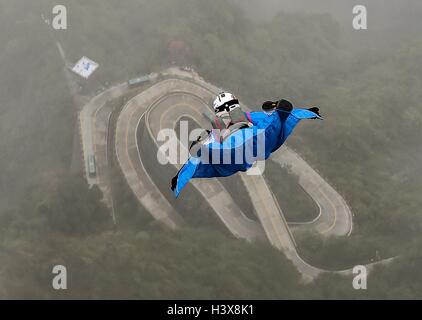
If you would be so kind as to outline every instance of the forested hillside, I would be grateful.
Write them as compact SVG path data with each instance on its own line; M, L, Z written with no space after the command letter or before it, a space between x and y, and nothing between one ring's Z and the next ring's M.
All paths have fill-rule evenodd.
M406 25L420 27L421 22L413 16L400 18L405 22L393 30L396 44L387 51L376 45L356 51L352 47L342 21L323 13L280 12L270 19L253 20L238 5L226 0L126 0L74 0L62 1L68 9L69 30L50 33L40 14L49 15L55 1L0 0L0 171L0 293L1 297L34 298L382 298L421 298L422 282L417 280L421 263L422 150L420 140L422 133L422 43L421 39L398 36ZM307 260L322 267L337 269L392 256L400 256L394 263L371 274L367 292L355 292L350 282L327 274L311 285L300 284L298 273L284 255L264 243L251 244L235 239L216 226L187 225L183 230L171 232L156 225L142 207L138 207L122 182L116 183L121 217L117 228L113 227L108 209L100 202L101 194L97 188L89 190L81 175L70 173L74 131L78 112L67 86L55 41L60 41L69 61L76 62L83 54L99 62L100 67L88 83L81 82L83 94L92 95L103 87L148 72L157 71L169 65L169 43L181 40L189 50L188 61L206 80L236 93L242 101L258 109L263 101L282 97L290 99L298 106L320 106L324 121L301 126L289 143L343 194L354 212L354 233L347 239L325 239L313 234L299 235L300 251ZM68 292L57 294L50 287L51 267L60 263L68 265L71 276ZM283 191L283 196L296 200L296 187L288 188L296 179L277 179L277 166L269 165L267 173L274 188ZM297 210L309 207L302 203ZM302 211L296 217L307 216Z

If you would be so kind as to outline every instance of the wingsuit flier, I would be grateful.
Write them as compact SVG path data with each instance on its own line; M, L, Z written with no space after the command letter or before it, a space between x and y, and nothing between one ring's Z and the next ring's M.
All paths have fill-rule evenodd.
M201 178L224 177L230 176L240 171L244 172L251 168L256 161L265 160L274 152L281 147L302 119L322 119L319 113L319 108L315 107L308 109L297 109L288 101L284 99L276 102L268 101L262 105L263 111L251 112L243 112L237 98L230 93L220 93L214 102L215 117L212 121L213 130L209 131L209 136L203 142L199 139L193 143L191 147L200 145L183 166L171 182L171 188L177 198L186 184L193 178Z

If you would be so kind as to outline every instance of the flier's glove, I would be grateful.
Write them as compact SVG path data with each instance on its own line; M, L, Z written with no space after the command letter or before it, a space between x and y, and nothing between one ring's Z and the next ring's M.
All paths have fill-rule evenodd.
M199 157L199 152L201 148L202 143L208 138L211 132L210 130L203 130L196 140L192 142L189 148L189 152L191 156L195 157Z
M320 117L321 117L320 110L318 107L311 107L313 108L309 108L308 110L316 114ZM318 119L316 116L314 119Z
M174 192L176 188L177 184L178 177L178 173L176 176L172 178L171 183L171 190Z

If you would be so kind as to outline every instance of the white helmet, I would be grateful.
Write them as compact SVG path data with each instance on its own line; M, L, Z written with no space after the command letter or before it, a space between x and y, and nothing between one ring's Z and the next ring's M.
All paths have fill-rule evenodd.
M216 114L229 112L230 111L240 106L239 103L238 99L232 94L227 92L223 92L218 95L214 101L213 106L214 110Z

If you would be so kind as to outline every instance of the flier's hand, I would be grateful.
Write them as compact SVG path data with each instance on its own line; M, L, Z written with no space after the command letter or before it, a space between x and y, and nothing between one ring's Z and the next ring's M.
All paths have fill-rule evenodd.
M322 118L321 114L320 113L320 109L317 107L311 107L313 108L309 108L308 110L316 114L320 117ZM315 119L317 119L316 117Z
M171 183L171 190L173 191L175 190L177 185L178 175L176 175L176 176L172 178Z

